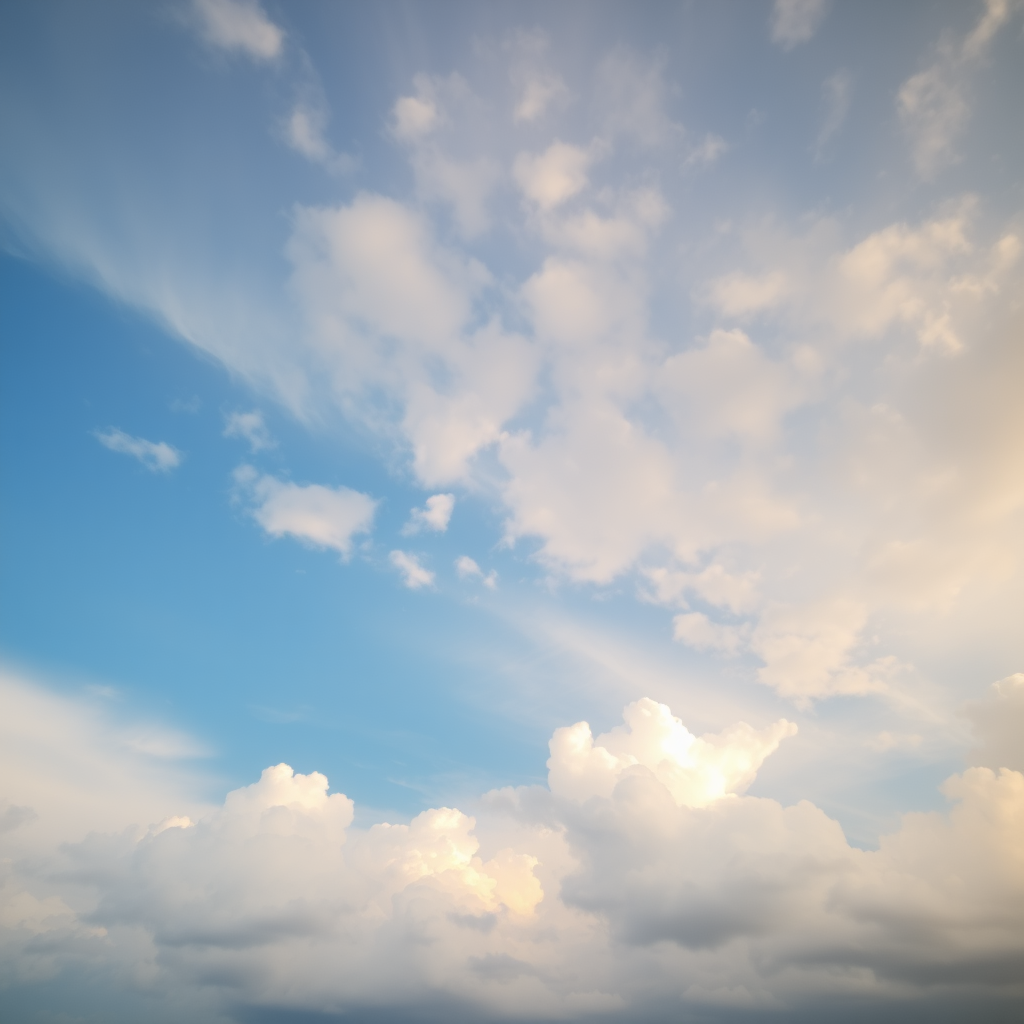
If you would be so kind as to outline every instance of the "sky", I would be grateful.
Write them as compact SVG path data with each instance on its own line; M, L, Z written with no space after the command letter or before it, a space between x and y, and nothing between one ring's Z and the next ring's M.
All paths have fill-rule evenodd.
M1018 1019L1024 1003L1024 486L1024 5L1018 0L882 3L841 0L591 3L42 0L0 3L0 950L0 1014L6 1022L293 1024L461 1021L701 1022Z

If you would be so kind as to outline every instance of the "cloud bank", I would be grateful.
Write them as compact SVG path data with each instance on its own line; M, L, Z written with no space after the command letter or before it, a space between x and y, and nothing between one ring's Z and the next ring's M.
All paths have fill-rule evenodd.
M995 1019L1024 994L1018 967L1024 949L1024 871L1024 775L1008 769L971 768L944 783L949 812L911 815L872 852L850 847L837 823L806 800L791 806L744 794L764 760L796 729L784 720L757 730L743 722L697 738L664 706L645 698L626 707L622 724L596 737L586 721L557 730L551 740L548 783L482 794L471 814L441 806L403 823L353 827L353 803L318 773L300 774L284 763L266 769L258 781L229 793L220 807L204 811L182 801L177 813L124 830L133 809L121 803L122 827L106 824L57 848L45 836L58 809L39 791L11 792L0 841L17 852L0 892L6 984L14 989L44 976L53 986L84 957L112 986L140 977L159 1012L172 1015L201 993L191 1019L261 1020L259 1015L393 1013L415 1021L439 1012L448 1019L631 1020L706 1013L812 1012L824 1001L881 1017L969 1004ZM6 691L8 709L25 725L26 702L42 700L23 688ZM87 724L73 737L76 749L99 751L102 736Z

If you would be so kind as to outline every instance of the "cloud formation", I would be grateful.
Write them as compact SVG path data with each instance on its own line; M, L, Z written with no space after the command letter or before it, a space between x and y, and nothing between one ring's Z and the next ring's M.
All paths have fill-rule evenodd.
M455 504L455 497L451 494L437 494L429 497L423 508L414 508L411 512L409 521L403 528L403 533L409 535L415 534L425 529L434 532L446 532Z
M129 455L137 459L148 469L154 472L168 472L180 465L183 455L179 450L165 442L153 442L146 439L132 436L116 428L111 428L104 432L95 432L96 439L105 447L113 451Z
M202 36L209 44L231 51L239 51L258 61L269 61L279 56L285 37L284 32L268 18L258 0L192 0L193 10L197 18Z
M224 436L243 440L248 443L250 451L254 453L274 447L275 443L266 426L262 413L258 409L248 412L234 412L228 415L225 420Z
M253 467L244 465L235 471L234 478L239 491L251 502L251 515L270 536L279 537L289 535L315 547L334 549L346 560L351 556L354 536L371 531L377 502L367 495L343 486L332 488L317 484L299 485L281 480L269 475L260 475Z
M93 970L113 980L145 969L149 993L170 1011L194 998L193 1019L215 1019L218 1014L345 1013L377 1008L417 1021L428 1004L452 1020L489 1017L632 1020L680 1012L813 1011L823 998L850 999L879 1019L965 1000L1000 1019L1024 994L1016 966L1023 951L1024 888L1018 854L1024 834L1024 775L974 767L944 783L950 813L912 814L872 852L850 847L837 823L805 800L790 806L744 794L762 762L796 728L784 720L759 730L741 722L717 734L694 737L666 706L643 699L625 708L623 724L595 738L585 721L554 732L547 785L496 790L481 796L473 816L449 807L429 809L406 823L354 827L352 800L330 791L326 777L278 764L210 810L165 816L148 827L94 833L62 847L23 855L0 889L2 939L13 984L35 977L43 961L56 982L89 948ZM60 896L35 864L51 856L77 881ZM0 842L31 826L23 806L6 811L13 824Z
M814 36L826 12L826 0L775 0L770 20L771 40L786 50L807 42Z
M403 584L410 589L417 589L434 586L435 574L423 566L416 555L399 550L390 551L389 559L392 565L400 571L403 577Z

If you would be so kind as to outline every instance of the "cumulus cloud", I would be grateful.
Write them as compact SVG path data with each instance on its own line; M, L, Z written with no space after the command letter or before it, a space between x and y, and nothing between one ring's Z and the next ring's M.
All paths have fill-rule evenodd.
M251 515L270 536L279 537L289 535L315 547L337 550L345 560L351 555L354 537L371 530L377 502L367 495L343 486L335 488L315 484L299 485L259 473L250 466L243 466L234 472L236 485L251 503Z
M105 432L96 431L95 435L101 444L113 451L129 455L137 459L148 469L154 472L168 472L180 465L183 455L179 450L164 442L154 442L130 435L116 428L111 428Z
M414 508L411 512L409 520L403 528L402 532L407 535L412 535L424 530L436 532L446 532L456 502L453 494L437 494L429 497L423 508Z
M225 421L224 436L246 441L253 453L275 447L275 443L267 428L261 411L253 410L249 412L234 412L227 415Z
M338 1014L372 1007L418 1021L426 1003L451 1020L506 1016L623 1021L729 1009L812 1014L822 999L847 999L881 1019L963 999L999 1016L1023 996L1018 975L1024 891L1016 852L1024 835L1024 775L975 767L945 782L951 812L910 815L871 852L850 847L837 823L807 800L790 806L745 794L762 763L796 728L784 719L759 730L743 723L697 738L664 706L645 698L626 707L623 724L595 737L586 721L554 731L547 785L496 790L481 797L473 815L449 806L426 810L407 822L355 827L353 802L319 773L300 774L284 763L266 769L258 781L229 793L220 807L166 814L130 831L104 830L18 858L0 886L0 936L15 985L45 970L55 983L90 949L90 970L115 991L144 970L150 1000L171 1014L191 999L192 1019L216 1019L219 1014Z
M389 559L392 565L402 573L404 585L410 589L434 586L435 574L423 566L415 555L399 550L390 551Z
M204 39L212 45L231 51L239 51L256 60L270 61L278 57L282 49L285 36L284 32L268 18L258 0L191 0Z
M594 157L590 150L557 141L540 154L519 153L513 166L513 175L524 196L544 211L552 210L584 189L588 183L587 171Z
M826 12L826 0L775 0L770 19L771 40L786 50L807 42L814 36Z

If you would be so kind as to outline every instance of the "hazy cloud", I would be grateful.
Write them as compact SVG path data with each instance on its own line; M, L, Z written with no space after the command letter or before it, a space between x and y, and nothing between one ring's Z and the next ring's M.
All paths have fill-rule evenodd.
M285 36L283 31L268 18L258 0L192 0L193 9L197 17L201 32L205 40L215 46L228 50L240 51L257 60L272 60L281 53Z
M164 442L154 442L130 435L116 428L111 428L105 432L96 432L95 436L104 446L113 451L129 455L137 459L148 469L154 472L168 472L180 465L183 455L179 450Z
M787 50L808 41L814 36L824 17L826 9L826 0L775 0L770 20L771 40Z

